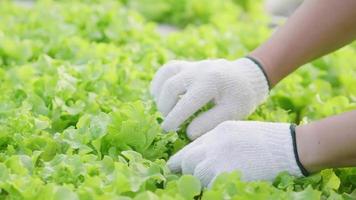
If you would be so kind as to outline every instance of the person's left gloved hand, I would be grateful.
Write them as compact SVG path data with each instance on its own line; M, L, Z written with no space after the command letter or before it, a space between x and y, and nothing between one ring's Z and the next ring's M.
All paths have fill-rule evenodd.
M170 62L159 69L152 80L151 87L151 92L157 104L157 108L165 118L161 125L165 131L176 131L188 118L192 116L205 105L210 102L214 103L213 107L206 111L201 113L193 119L187 128L186 132L188 137L193 140L204 134L215 127L220 123L227 120L240 120L246 117L251 113L267 98L269 87L268 79L261 65L255 59L249 58L242 58L232 61L222 59L204 60L195 62L181 61Z
M247 181L258 180L273 180L279 172L286 171L293 175L298 176L307 175L306 171L299 161L295 145L293 143L295 140L293 128L290 124L284 123L274 123L247 121L227 121L222 123L212 130L191 143L169 159L168 166L172 172L181 172L184 174L191 174L199 178L204 186L209 185L216 176L223 172L229 172L237 170L242 172L242 179Z

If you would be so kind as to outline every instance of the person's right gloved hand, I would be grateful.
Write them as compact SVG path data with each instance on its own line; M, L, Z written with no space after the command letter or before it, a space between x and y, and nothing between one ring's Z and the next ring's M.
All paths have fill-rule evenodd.
M242 179L246 181L265 180L272 181L280 172L285 171L295 176L308 175L308 172L300 162L297 148L297 144L294 126L287 123L279 123L248 121L227 121L222 123L215 128L186 146L170 158L167 164L170 170L175 173L180 172L184 174L191 174L197 177L201 181L204 186L209 186L220 173L227 172L238 171L242 172Z
M196 117L189 125L187 129L187 134L190 139L195 139L205 133L212 129L220 123L227 120L237 120L242 119L254 111L257 106L266 98L269 90L268 80L261 68L249 58L243 58L233 61L229 61L224 59L210 60L205 60L197 62L179 61L170 62L159 69L154 78L151 85L151 92L157 104L159 110L165 117L161 127L166 131L177 130L180 125L197 111L211 101L215 103L214 107Z

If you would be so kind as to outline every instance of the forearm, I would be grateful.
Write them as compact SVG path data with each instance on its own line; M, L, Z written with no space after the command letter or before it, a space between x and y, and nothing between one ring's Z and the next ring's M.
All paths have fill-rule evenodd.
M301 162L309 172L315 172L327 168L335 168L356 166L356 110L345 113L308 124L299 126L296 129L297 149Z
M304 2L279 30L276 31L268 41L253 51L250 55L260 61L263 65L272 85L273 86L298 67L312 60L335 50L353 41L356 37L356 1L352 0L345 0L341 1L335 0L310 0Z

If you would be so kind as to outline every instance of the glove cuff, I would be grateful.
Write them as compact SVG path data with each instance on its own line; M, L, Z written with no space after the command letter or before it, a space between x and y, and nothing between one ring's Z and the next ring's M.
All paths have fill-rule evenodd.
M296 138L296 134L295 129L296 125L295 124L291 124L290 127L291 134L293 142L293 146L296 162L299 167L301 171L304 176L308 176L310 174L303 165L300 161L298 151Z
M249 56L246 56L244 57L252 61L253 62L259 67L266 79L268 87L268 90L271 90L272 86L271 88L271 83L265 70L263 66L258 60L254 58Z
M265 141L268 148L272 155L275 160L275 163L271 163L275 167L277 171L287 171L291 174L295 176L299 176L307 175L306 171L299 161L298 155L295 147L295 141L292 136L290 127L292 126L287 123L270 123L270 125L264 126L265 131ZM274 164L278 162L278 166Z
M251 87L251 89L254 94L256 104L259 104L264 101L267 97L269 90L269 85L267 77L265 75L264 71L254 62L251 59L247 58L242 58L235 61L234 60L234 64L239 66L239 69L246 79L248 83Z

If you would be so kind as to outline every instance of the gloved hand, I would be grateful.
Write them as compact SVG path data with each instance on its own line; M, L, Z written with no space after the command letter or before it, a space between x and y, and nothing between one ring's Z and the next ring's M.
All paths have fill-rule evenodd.
M161 127L166 131L175 130L186 120L210 101L214 102L215 106L206 112L202 113L191 122L187 129L187 134L190 139L195 139L213 128L223 121L235 119L242 119L251 113L267 96L269 87L267 79L263 72L256 63L246 57L235 61L230 61L222 59L214 60L207 60L196 62L178 61L170 62L159 69L154 78L151 85L151 92L157 104L158 109L165 117Z
M216 176L223 172L230 172L236 170L242 172L242 179L246 181L259 180L273 180L279 172L286 171L293 175L298 176L306 175L307 173L305 169L299 161L298 154L296 150L295 139L294 131L290 124L284 123L256 122L254 121L227 121L222 123L212 130L191 143L170 158L168 162L168 166L172 172L181 172L184 174L191 174L200 179L203 185L208 186Z

